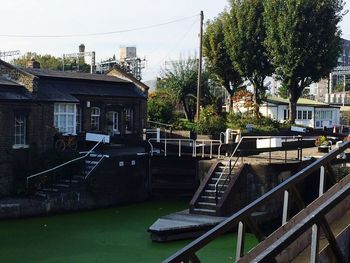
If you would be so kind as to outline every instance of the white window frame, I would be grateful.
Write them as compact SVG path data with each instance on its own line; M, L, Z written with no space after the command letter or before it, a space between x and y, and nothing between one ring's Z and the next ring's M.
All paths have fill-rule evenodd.
M82 130L82 109L80 105L76 105L76 132L81 132Z
M25 115L21 114L16 114L14 118L14 143L13 148L15 149L22 148L26 148L30 147L27 145L27 118Z
M125 133L129 134L132 133L133 133L134 129L134 109L130 107L131 108L126 108L124 112L125 116L124 115L125 119ZM129 122L131 127L127 127L127 122Z
M90 122L91 130L99 131L100 129L100 121L101 111L99 107L92 107L91 110Z
M58 129L58 131L65 135L71 134L72 135L76 135L76 104L70 103L55 103L54 106L54 127ZM63 122L63 126L60 127L60 126ZM73 121L72 122L71 124L69 120Z

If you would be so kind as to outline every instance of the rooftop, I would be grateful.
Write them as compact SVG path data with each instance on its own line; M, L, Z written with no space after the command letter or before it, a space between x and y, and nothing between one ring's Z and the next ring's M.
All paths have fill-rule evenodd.
M303 98L299 98L298 102L297 100L297 105L317 106L322 107L330 107L330 105L325 103L319 102L314 100ZM267 98L267 102L275 104L279 104L279 105L283 104L287 105L289 104L289 100L281 97L272 96L268 96Z

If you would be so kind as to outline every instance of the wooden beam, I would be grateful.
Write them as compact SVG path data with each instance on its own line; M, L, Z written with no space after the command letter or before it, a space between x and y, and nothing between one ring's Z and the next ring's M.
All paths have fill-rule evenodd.
M190 257L190 262L193 263L201 263L200 259L198 258L196 254L192 254Z
M346 263L348 261L346 261L342 252L340 249L335 237L325 217L323 215L320 220L320 224L328 241L331 248L333 252L336 259L336 262L342 263Z
M252 216L248 216L245 220L245 221L251 232L255 235L259 242L263 241L266 237L260 230L257 224L251 217Z

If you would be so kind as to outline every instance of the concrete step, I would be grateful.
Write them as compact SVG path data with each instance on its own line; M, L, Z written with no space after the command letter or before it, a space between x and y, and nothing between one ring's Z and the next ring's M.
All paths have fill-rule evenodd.
M199 200L205 202L215 202L216 199L215 196L205 195L201 195L203 196L200 196ZM222 197L218 196L218 200L222 199L220 198Z
M42 188L41 190L45 192L57 192L60 190L56 188Z
M216 206L215 201L214 203L206 202L198 202L195 206L195 208L204 209L215 210Z
M46 198L47 196L47 194L41 191L39 191L35 193L35 196L42 197L42 198Z
M77 183L80 181L75 179L69 180L70 179L66 179L64 180L60 180L59 183L68 184L73 183Z
M69 184L57 183L52 185L54 186L52 187L57 188L68 188L71 186Z
M99 161L89 160L85 160L85 166L95 166L98 162Z
M216 191L214 190L204 190L205 193L209 195L214 195L215 197ZM224 191L218 191L219 196L220 194L224 194Z
M212 209L205 209L199 208L195 208L194 207L193 212L197 214L212 215L216 215L216 211Z

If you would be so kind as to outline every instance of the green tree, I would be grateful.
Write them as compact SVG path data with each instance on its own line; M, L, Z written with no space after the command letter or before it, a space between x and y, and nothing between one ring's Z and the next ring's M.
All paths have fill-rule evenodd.
M276 75L288 89L289 95L290 122L294 124L296 115L296 104L302 93L305 87L309 86L313 82L317 82L334 68L337 64L337 59L341 48L341 32L338 25L342 17L343 0L267 0L264 1L265 11L264 15L267 32L267 37L265 41L266 46L273 63L276 69Z
M232 61L228 53L224 38L223 24L222 17L220 16L212 21L208 21L206 26L206 30L203 37L203 53L205 57L206 67L209 72L212 73L212 78L216 84L225 88L229 94L231 99L237 89L242 83L242 78L238 71L234 69ZM232 105L232 101L230 98L230 108Z
M159 89L156 90L156 91L149 94L148 103L147 102L149 120L158 122L163 123L171 123L174 119L175 97L169 90Z
M28 52L16 59L14 59L12 63L19 66L24 67L26 67L28 61L33 58L40 63L41 68L46 69L60 69L62 66L62 59L53 56L48 54L42 55L38 54L34 52Z
M162 70L160 79L158 82L158 87L170 90L175 93L177 99L182 105L184 109L187 120L193 121L195 116L196 108L196 99L197 77L198 68L197 67L197 59L187 58L189 59L171 62L170 67ZM208 72L204 70L202 74L201 85L201 105L205 106L212 103L213 97L210 93L210 88L211 84Z
M266 89L264 86L264 81L266 77L272 75L273 71L273 68L268 57L264 44L266 33L263 18L264 9L262 0L230 0L230 10L224 14L224 29L226 45L234 66L242 76L249 80L253 86L253 99L256 116L260 116L259 111L259 105L264 97Z
M278 88L277 93L278 96L283 98L286 99L289 97L288 87L284 84L282 83L280 87Z

